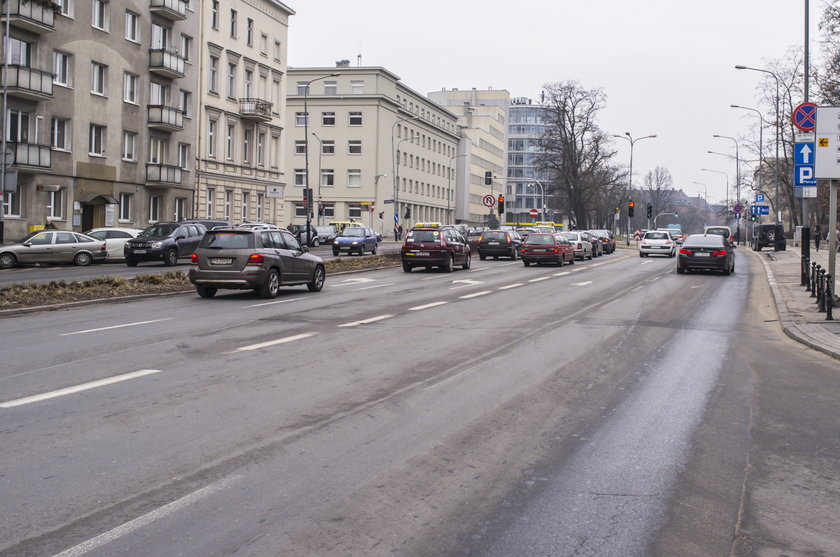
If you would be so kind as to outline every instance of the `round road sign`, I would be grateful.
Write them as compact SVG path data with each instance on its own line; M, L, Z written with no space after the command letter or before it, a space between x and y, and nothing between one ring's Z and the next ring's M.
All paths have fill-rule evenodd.
M815 130L817 105L809 102L804 102L797 106L792 113L792 119L795 126L800 130L806 132L810 132Z
M493 195L489 194L483 197L483 204L488 207L492 207L495 203L495 198Z
M539 214L537 209L531 209L529 212L530 217L536 218L538 215Z

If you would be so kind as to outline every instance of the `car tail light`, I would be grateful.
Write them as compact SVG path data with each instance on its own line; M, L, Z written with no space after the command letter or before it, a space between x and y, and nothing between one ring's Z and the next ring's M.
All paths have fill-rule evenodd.
M246 265L255 265L262 266L264 263L264 259L265 259L264 255L258 253L254 253L249 255Z
M582 243L578 242L580 243L577 243L577 249L583 249Z
M671 241L670 240L666 240L665 243L665 245L670 245L671 243Z
M681 248L679 252L680 254L685 255L693 255L693 252L690 250L683 248Z
M646 244L646 240L643 239L641 242L641 244Z
M196 253L193 253L191 256L191 262L189 262L193 265L197 265L198 263L198 258Z
M715 256L726 255L727 252L724 250L716 250L711 254Z
M553 253L557 254L560 251L559 248L555 247L553 251Z
M107 251L107 248L106 243L103 243L101 246L100 251L103 252L103 253Z

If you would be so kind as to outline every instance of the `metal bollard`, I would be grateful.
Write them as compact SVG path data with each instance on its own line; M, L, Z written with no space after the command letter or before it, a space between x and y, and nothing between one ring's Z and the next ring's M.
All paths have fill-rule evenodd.
M815 263L812 263L812 273L811 277L812 285L811 298L817 298L818 282L818 272L820 267L821 266Z
M803 283L807 292L811 292L811 282L809 269L810 265L810 257L803 257Z
M834 294L832 286L832 277L829 273L826 276L827 283L826 284L826 320L834 320L832 312L832 308L834 304Z
M825 312L826 310L825 304L826 300L825 291L825 287L826 283L825 278L825 269L821 269L820 272L819 282L818 301L818 312Z

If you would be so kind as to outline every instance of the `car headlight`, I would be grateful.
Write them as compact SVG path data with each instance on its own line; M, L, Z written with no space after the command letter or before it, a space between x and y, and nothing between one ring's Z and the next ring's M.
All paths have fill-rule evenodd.
M159 249L163 246L163 242L152 242L150 246L154 249Z
M357 241L354 241L353 240L352 245L356 245L360 242Z
M337 241L336 239L333 243L336 245L340 244L339 243L338 239Z

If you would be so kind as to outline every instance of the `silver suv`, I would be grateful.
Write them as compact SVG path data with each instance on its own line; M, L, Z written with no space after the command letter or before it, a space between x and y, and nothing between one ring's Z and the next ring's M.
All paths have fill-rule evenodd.
M219 289L254 289L262 298L273 298L278 295L280 286L305 284L311 292L322 291L325 279L325 267L321 258L311 254L291 233L284 229L272 230L257 230L238 228L210 230L205 234L192 257L188 276L201 297L213 297Z

